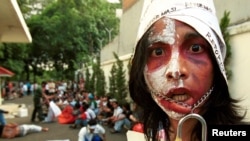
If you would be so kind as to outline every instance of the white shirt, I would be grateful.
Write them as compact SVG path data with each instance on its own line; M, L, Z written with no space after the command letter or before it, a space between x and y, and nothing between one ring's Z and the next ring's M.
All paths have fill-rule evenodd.
M113 117L114 115L114 117L118 117L119 115L123 113L123 109L119 106L118 107L114 109Z
M27 85L23 85L22 90L26 92L28 90Z
M88 108L85 112L87 116L87 118L88 120L93 119L94 119L96 118L96 114L95 113L92 109Z
M88 127L82 127L78 134L78 141L85 141L85 137L90 141L92 140L93 136L94 135L90 133L88 129ZM105 134L105 130L101 125L97 124L94 130L94 134Z

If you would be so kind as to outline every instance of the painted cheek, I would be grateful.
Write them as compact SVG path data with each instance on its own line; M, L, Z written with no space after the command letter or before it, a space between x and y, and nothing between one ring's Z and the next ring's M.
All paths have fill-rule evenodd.
M169 59L169 57L165 56L161 56L163 57L154 57L156 58L151 57L147 62L147 71L149 72L153 72L160 68L161 67L167 64Z
M174 77L177 77L174 75L178 75L179 69L179 57L178 48L173 46L171 56L165 57L165 58L167 59L162 59L163 57L160 59L158 59L159 61L150 60L146 67L144 71L144 75L147 83L151 90L162 93L166 93L170 87L171 86L173 86L173 84L168 81L168 79L167 75L170 74Z
M154 71L149 72L148 67L146 67L144 71L144 75L146 82L147 85L151 92L152 91L159 93L166 93L170 87L171 84L167 82L165 74L166 72L167 66L163 66L159 68L154 70Z
M167 65L169 61L171 54L171 50L172 50L170 46L174 45L175 41L176 32L175 29L175 21L171 19L167 18L163 18L162 21L158 27L162 27L160 28L152 28L152 31L148 39L148 42L153 46L154 43L160 42L166 45L164 46L162 46L163 52L162 56L150 56L147 63L148 70L149 72L154 71L154 70L159 68L164 65ZM157 26L157 25L158 24L154 25Z
M209 58L207 57L203 57L195 58L189 57L186 59L190 61L187 62L191 62L189 64L190 68L192 68L192 74L196 77L194 77L198 82L198 80L200 81L204 81L208 79L209 78L213 78L213 69L212 64Z

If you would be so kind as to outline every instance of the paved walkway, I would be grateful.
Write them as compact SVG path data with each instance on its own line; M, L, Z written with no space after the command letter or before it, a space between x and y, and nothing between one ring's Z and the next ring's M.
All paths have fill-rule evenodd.
M60 124L56 122L52 123L35 123L35 124L50 128L48 132L38 133L29 134L29 135L22 137L11 139L11 141L51 141L49 140L60 141L77 141L78 137L78 133L80 129L70 129L68 124ZM14 99L15 100L10 100L4 101L2 105L0 105L0 108L10 111L10 114L6 115L6 119L8 123L12 122L20 124L31 124L30 120L30 116L33 108L32 101L32 96L26 96L26 97ZM127 140L126 135L126 130L121 133L114 134L110 134L109 131L110 129L107 127L105 127L106 131L106 141L125 141ZM27 107L28 111L28 116L24 117L19 117L18 109L20 105L25 106ZM10 141L9 139L1 139L1 141Z

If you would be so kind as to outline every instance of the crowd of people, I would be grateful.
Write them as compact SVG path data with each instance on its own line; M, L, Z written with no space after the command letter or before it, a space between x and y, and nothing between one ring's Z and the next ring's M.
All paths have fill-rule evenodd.
M105 128L102 126L106 126L110 127L110 132L111 134L122 132L122 130L128 130L132 129L133 125L141 121L139 119L142 113L139 107L134 103L119 103L116 99L111 97L107 95L99 96L96 95L91 92L87 92L84 88L84 81L82 80L75 84L71 81L67 82L63 82L59 81L49 80L48 82L44 81L40 84L36 82L31 84L31 91L28 95L22 94L22 96L33 95L33 110L31 114L31 119L30 119L33 124L29 125L15 125L16 130L22 127L29 127L35 129L31 131L37 132L44 131L48 131L47 128L34 125L38 122L45 123L57 122L61 124L68 124L70 129L79 129L79 140L82 140L83 137L90 138L94 138L98 141L98 138L89 134L96 132L101 135L100 139L104 140L105 136ZM14 129L15 126L4 123L3 126ZM21 133L17 133L11 137L21 136ZM5 130L1 130L3 131L2 135L3 139L8 137L3 134ZM2 113L7 111L2 111Z

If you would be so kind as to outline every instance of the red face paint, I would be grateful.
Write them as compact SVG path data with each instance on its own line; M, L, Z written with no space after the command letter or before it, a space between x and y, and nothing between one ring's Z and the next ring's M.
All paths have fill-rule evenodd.
M150 28L150 32L148 40L150 44L147 48L148 48L147 64L144 70L144 76L153 98L162 109L171 117L178 119L191 112L193 105L212 87L213 73L213 68L208 48L210 47L206 40L199 35L194 29L187 25L178 21L166 18L161 18Z

